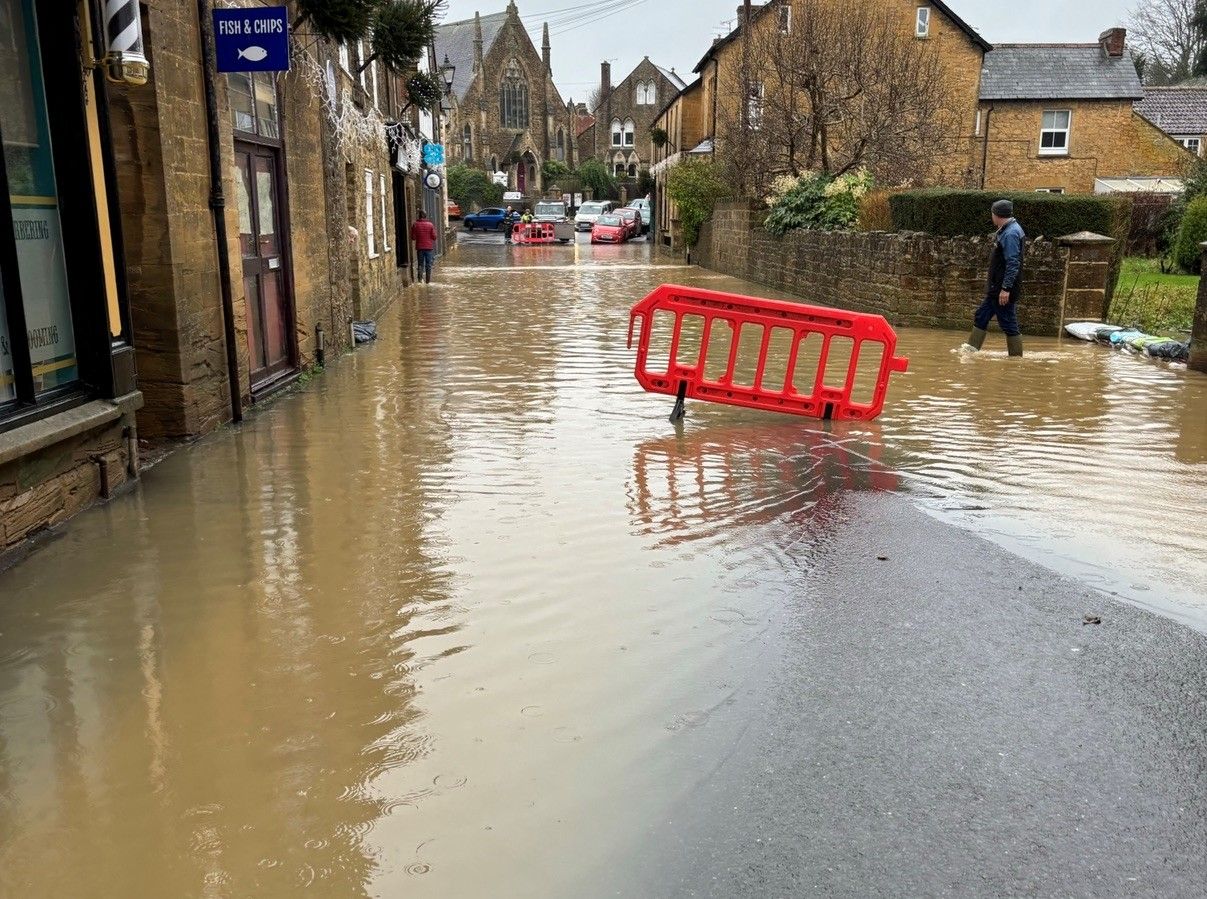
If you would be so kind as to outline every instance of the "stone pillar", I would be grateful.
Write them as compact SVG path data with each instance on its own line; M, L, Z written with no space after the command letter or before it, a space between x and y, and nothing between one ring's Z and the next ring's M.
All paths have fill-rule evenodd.
M1196 307L1192 328L1192 339L1188 367L1203 372L1207 372L1207 277L1201 276L1200 280ZM1203 271L1207 275L1207 243L1201 243L1200 247L1204 266Z
M1060 328L1072 321L1103 321L1107 313L1108 283L1113 246L1115 242L1112 238L1090 232L1085 231L1059 238L1057 242L1068 250L1064 296L1062 302Z

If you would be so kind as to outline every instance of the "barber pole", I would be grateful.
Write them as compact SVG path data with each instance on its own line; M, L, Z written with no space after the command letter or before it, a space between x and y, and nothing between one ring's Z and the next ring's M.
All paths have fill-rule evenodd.
M106 49L105 61L109 80L141 85L147 82L149 71L149 64L144 53L141 23L138 0L106 0L104 10Z

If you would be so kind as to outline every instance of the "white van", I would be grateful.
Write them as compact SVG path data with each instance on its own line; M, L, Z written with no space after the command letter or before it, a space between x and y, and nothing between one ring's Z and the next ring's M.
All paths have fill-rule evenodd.
M575 225L576 231L590 231L600 216L611 213L615 208L615 204L611 201L592 201L582 203L575 218Z

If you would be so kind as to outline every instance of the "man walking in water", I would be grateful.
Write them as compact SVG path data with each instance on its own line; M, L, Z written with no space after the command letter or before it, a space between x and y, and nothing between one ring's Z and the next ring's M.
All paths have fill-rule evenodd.
M974 316L974 326L967 345L977 350L982 348L990 321L996 316L1002 330L1006 336L1009 355L1021 357L1023 353L1023 344L1017 318L1017 304L1022 292L1022 271L1025 249L1025 233L1013 215L1013 203L1008 200L999 200L992 205L992 219L997 231L989 270L986 296Z
M435 248L437 240L437 231L424 210L419 210L418 217L411 229L411 239L414 241L418 256L418 279L430 284L435 257Z

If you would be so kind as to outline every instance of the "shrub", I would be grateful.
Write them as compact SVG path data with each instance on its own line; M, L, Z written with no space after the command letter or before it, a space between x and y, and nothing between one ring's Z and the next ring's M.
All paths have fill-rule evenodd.
M937 188L899 193L890 197L893 226L897 231L916 231L945 236L964 236L983 235L992 231L990 208L994 201L1005 198L1014 201L1016 215L1029 237L1053 239L1081 231L1089 231L1112 237L1115 241L1108 279L1108 301L1118 278L1126 252L1131 220L1131 203L1128 197L1117 195L1079 195L1024 192L998 193Z
M597 160L592 159L582 163L578 173L583 187L591 189L594 200L612 199L618 193L616 180L609 172L605 165Z
M1201 252L1199 244L1207 240L1207 196L1199 196L1188 204L1179 229L1174 249L1174 258L1179 267L1189 273L1201 273Z
M892 212L890 206L890 193L886 191L871 191L862 198L859 203L858 230L866 232L877 231L888 232L893 230Z
M460 164L448 166L447 173L448 196L459 204L466 212L483 205L496 205L501 201L503 189L493 183L485 171Z
M550 159L545 161L542 166L542 173L546 183L551 183L563 180L571 174L571 169L562 162L557 160Z
M683 237L687 246L693 246L699 238L699 229L710 216L716 203L730 195L730 189L723 176L721 167L711 159L687 159L670 170L666 192L677 203L683 230Z
M780 235L796 229L824 230L829 231L850 229L857 223L860 202L873 184L869 171L861 169L835 178L825 173L807 173L797 178L783 176L773 181L772 194L767 200L772 210L765 221L765 226L769 232Z

